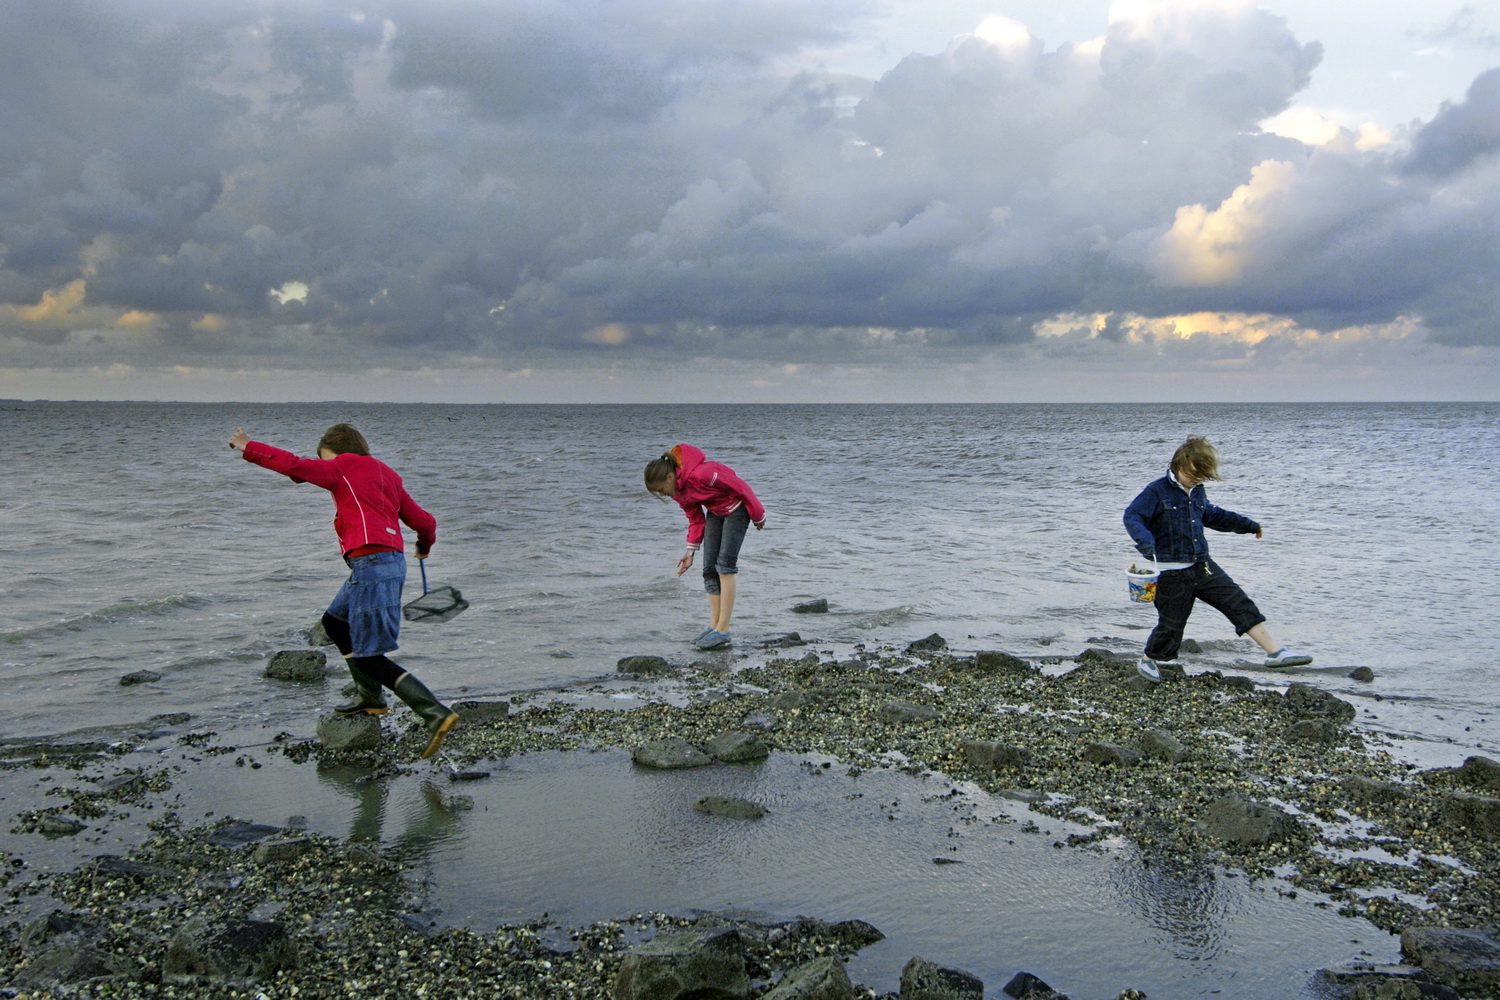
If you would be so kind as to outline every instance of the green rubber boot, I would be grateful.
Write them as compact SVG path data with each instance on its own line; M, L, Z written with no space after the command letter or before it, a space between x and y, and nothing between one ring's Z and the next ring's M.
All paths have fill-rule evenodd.
M350 660L348 666L355 689L355 698L352 702L336 706L334 710L336 715L347 716L360 714L379 715L387 713L390 709L379 686Z
M438 751L446 736L459 723L459 716L443 704L413 675L407 673L394 685L393 692L421 718L431 740L419 757L424 759L430 757Z

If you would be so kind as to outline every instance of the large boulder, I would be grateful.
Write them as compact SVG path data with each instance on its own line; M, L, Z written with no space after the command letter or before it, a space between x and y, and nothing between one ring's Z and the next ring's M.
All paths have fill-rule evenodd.
M903 969L900 982L900 1000L983 1000L983 983L981 979L965 971L943 967L920 957L913 957Z
M764 1000L854 1000L856 994L842 960L835 956L825 956L791 970L771 992L765 995Z
M636 655L622 658L617 661L617 672L640 675L657 676L667 675L675 673L676 669L663 657L652 655Z
M1235 795L1225 795L1211 802L1199 824L1202 831L1232 847L1258 847L1278 843L1299 841L1306 837L1306 831L1293 816L1274 806Z
M1443 804L1443 814L1447 822L1458 828L1471 837L1481 840L1500 840L1500 798L1461 791L1452 791L1445 797Z
M41 991L64 990L86 982L130 971L129 964L117 956L112 955L102 942L107 926L75 914L55 910L51 915L38 918L26 926L21 935L21 945L26 964L14 974L12 985Z
M976 653L974 662L976 671L987 674L1026 674L1036 672L1035 668L1027 661L1010 654L998 651L981 651Z
M1030 750L1024 747L989 741L969 740L959 745L965 761L971 768L983 773L992 773L1007 769L1024 767L1029 765L1033 759Z
M245 979L264 980L274 978L278 971L299 967L299 955L295 944L279 923L246 919L213 919L198 916L185 924L169 944L162 968L163 974L168 980L217 979Z
M1456 989L1464 996L1485 997L1500 996L1500 939L1494 929L1467 929L1431 926L1414 926L1406 929L1401 936L1402 953L1407 961L1422 968L1435 982Z
M377 716L362 713L357 715L343 716L331 714L320 717L317 726L317 737L325 749L336 751L354 751L377 748L381 743L381 726Z
M713 758L691 743L679 737L669 737L639 747L632 751L632 760L638 765L660 769L680 769L704 766L713 763Z
M727 731L720 734L706 744L704 750L719 761L727 763L746 763L766 760L769 754L769 748L757 737L748 733L732 731Z
M749 995L750 982L746 969L743 943L737 930L727 928L666 932L633 949L622 961L614 986L614 1000L741 1000Z
M264 676L274 679L303 683L321 682L325 678L326 666L326 654L320 649L286 650L275 653L269 661Z
M1284 704L1301 719L1327 719L1338 722L1352 721L1356 715L1355 707L1330 693L1307 683L1293 682L1284 695Z

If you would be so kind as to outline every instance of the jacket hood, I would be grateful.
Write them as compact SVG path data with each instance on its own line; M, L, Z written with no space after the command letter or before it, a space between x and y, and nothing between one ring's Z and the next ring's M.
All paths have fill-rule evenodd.
M674 447L671 452L679 467L685 474L689 474L697 467L707 460L702 450L690 444L682 443Z

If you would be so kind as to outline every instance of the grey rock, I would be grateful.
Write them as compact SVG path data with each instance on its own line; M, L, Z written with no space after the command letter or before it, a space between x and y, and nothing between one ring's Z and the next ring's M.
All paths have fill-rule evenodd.
M44 817L37 823L37 831L45 836L52 837L71 836L81 832L86 829L86 825L70 817L54 815Z
M889 702L881 707L878 714L881 720L888 723L918 723L934 721L941 718L941 713L935 709L904 702Z
M1145 756L1138 750L1123 745L1105 742L1091 742L1086 745L1081 756L1084 761L1102 765L1126 767L1137 765Z
M1453 988L1465 996L1500 996L1500 939L1493 930L1422 926L1406 928L1401 935L1402 954L1407 961L1422 968L1436 983Z
M794 648L808 645L798 632L790 632L773 640L769 640L762 644L764 648Z
M1210 804L1200 824L1204 832L1229 845L1237 847L1263 846L1273 843L1293 842L1306 838L1306 831L1296 819L1277 807L1235 795L1225 795Z
M617 672L642 675L659 676L675 673L675 669L664 657L649 655L637 655L622 658L617 661Z
M794 690L780 692L770 700L769 707L777 711L788 711L804 709L814 707L820 704L822 700L819 695L804 691Z
M107 927L79 915L62 911L54 911L49 915L35 919L24 928L21 934L21 950L26 960L24 966L16 972L9 985L47 991L63 989L128 971L128 964L99 947Z
M933 633L928 636L910 643L906 648L906 652L910 653L923 652L933 652L947 649L947 642L939 633Z
M798 923L806 929L835 942L852 951L856 951L885 939L885 935L872 925L863 920L853 919L830 923L814 918L798 918Z
M1287 726L1285 732L1288 738L1302 742L1323 743L1335 742L1343 736L1344 731L1340 723L1332 719L1299 719Z
M1148 731L1141 736L1142 748L1146 755L1154 759L1177 763L1187 760L1192 754L1187 747L1172 735L1164 730L1157 729Z
M307 631L307 639L310 646L317 647L326 647L335 645L325 628L320 617Z
M904 966L900 980L900 1000L983 1000L983 983L981 979L965 971L943 967L920 957L914 957Z
M271 658L265 670L265 676L274 679L303 683L321 682L325 678L326 666L326 656L320 648L310 650L286 650L275 653Z
M769 748L757 737L751 734L742 732L727 731L718 735L704 747L705 752L724 763L745 763L765 760L769 755Z
M1288 708L1301 718L1329 719L1344 722L1353 720L1356 715L1355 707L1330 693L1306 683L1294 682L1289 687L1284 696L1284 701Z
M381 728L378 716L363 714L344 716L329 714L321 717L317 724L317 737L326 749L336 751L373 749L381 745Z
M959 745L965 761L970 767L983 773L992 773L1007 769L1028 766L1032 760L1032 754L1028 749L1011 745L988 741L966 741Z
M180 929L169 945L162 966L163 975L170 980L215 979L271 979L279 971L299 968L300 962L296 946L283 927L276 923L244 919L213 920L200 916L191 920Z
M694 806L695 810L706 815L742 819L760 819L766 814L766 810L758 804L745 799L715 796L705 796L697 801Z
M1202 646L1196 639L1186 638L1180 642L1179 651L1183 653L1198 655L1203 652Z
M842 960L835 956L825 956L795 968L789 972L775 988L764 996L763 1000L853 1000L856 995Z
M470 700L452 703L450 707L456 712L465 723L473 724L505 719L509 718L511 706L509 701L501 700L491 701Z
M614 1000L740 1000L750 994L750 982L744 961L744 945L737 930L724 928L667 932L633 949L623 958L614 986Z
M1452 988L1423 980L1400 978L1390 978L1382 980L1370 980L1356 984L1349 993L1349 1000L1463 1000L1462 996Z
M1015 788L997 790L996 794L1003 798L1030 804L1034 804L1047 801L1048 796L1046 792L1038 789Z
M130 686L159 681L163 677L159 672L143 669L122 676L119 681L121 686Z
M747 715L741 720L741 724L747 728L769 731L779 728L782 724L779 716L772 712L764 711L757 711Z
M1372 669L1366 666L1361 666L1353 669L1347 676L1352 679L1363 682L1370 682L1374 680L1375 675Z
M1398 784L1355 775L1342 778L1341 785L1349 799L1358 803L1375 804L1391 804L1409 797L1410 793L1406 788Z
M1026 674L1036 672L1036 668L1028 661L1007 653L998 651L981 651L975 654L975 670L987 674Z
M1443 816L1448 823L1461 828L1470 836L1477 839L1492 840L1500 839L1500 798L1462 791L1452 791L1443 799Z
M1459 768L1446 770L1458 783L1473 790L1500 794L1500 763L1486 757L1478 756L1469 756Z
M679 737L671 737L646 744L632 751L632 760L639 765L661 769L678 769L698 767L713 763L713 759L696 746Z
M1035 975L1024 971L1016 974L1002 989L1005 994L1018 1000L1068 1000L1065 996L1059 993L1048 984Z
M254 858L258 863L267 864L280 863L293 860L306 854L313 848L313 842L309 837L273 838L261 842L255 847Z
M240 821L235 821L226 824L207 838L208 843L223 846L239 846L251 843L256 843L280 835L281 828L265 824L259 824Z
M87 867L96 874L107 877L114 876L122 876L146 878L177 878L178 872L165 866L139 862L113 855L102 855L89 862Z
M806 614L816 614L827 613L829 609L829 604L826 598L819 598L814 600L801 603L794 605L792 609L793 613Z

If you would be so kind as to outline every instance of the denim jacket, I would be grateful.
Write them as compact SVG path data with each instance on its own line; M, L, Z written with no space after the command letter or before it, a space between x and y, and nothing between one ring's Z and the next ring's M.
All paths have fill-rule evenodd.
M1261 529L1258 523L1241 515L1209 504L1201 482L1188 493L1169 475L1151 482L1124 511L1124 525L1140 553L1159 562L1195 563L1208 559L1209 551L1204 532L1205 527L1224 532L1255 533Z

